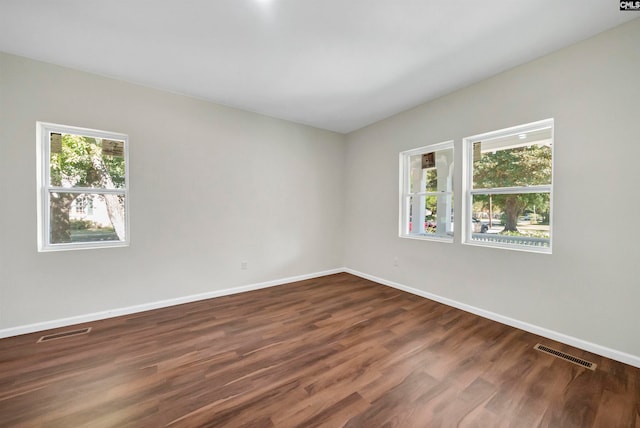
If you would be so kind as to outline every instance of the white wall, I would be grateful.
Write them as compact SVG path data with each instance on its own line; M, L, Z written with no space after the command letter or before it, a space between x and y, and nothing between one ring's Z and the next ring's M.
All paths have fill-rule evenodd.
M343 183L345 136L76 71L0 53L0 177L1 187L0 228L0 330L65 318L328 270L342 266L343 242ZM130 135L130 170L131 246L126 248L40 253L36 249L36 120L120 132ZM248 270L239 270L242 260L248 261Z
M622 352L640 356L640 190L640 120L638 113L640 98L640 19L627 24L439 99L370 126L348 136L346 171L345 266L378 277ZM548 118L555 118L555 150L553 255L549 255L467 246L461 244L459 234L453 244L402 239L398 237L398 152L454 138L457 166L455 178L456 208L461 206L461 141L463 137ZM455 213L456 224L461 224L460 211ZM399 267L393 267L394 257L398 257Z
M640 19L619 28L345 136L0 53L0 316L0 330L59 319L333 269L342 266L622 352L640 356L640 263L636 244L640 241L640 173L640 123L636 107L640 98ZM398 239L398 152L454 138L457 166L461 164L462 137L547 118L555 118L554 254L548 255L463 246L458 235L454 244ZM35 124L37 120L128 133L131 145L131 246L126 248L50 253L36 252ZM460 196L460 168L456 169L455 190ZM241 260L249 261L249 270L239 270Z

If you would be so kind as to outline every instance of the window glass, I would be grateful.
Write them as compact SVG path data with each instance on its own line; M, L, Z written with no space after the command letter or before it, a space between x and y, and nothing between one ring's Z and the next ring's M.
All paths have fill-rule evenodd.
M493 195L477 194L473 196L472 238L484 242L493 242L498 243L505 242L504 237L510 237L508 242L525 246L548 247L550 239L550 193L543 193L497 194Z
M405 237L451 241L453 237L453 167L454 163L453 152L453 143L449 142L408 151L401 153L402 182L401 215L400 236Z
M124 141L113 140L66 133L52 133L50 141L50 185L62 187L120 188L126 187L125 176Z
M551 252L551 247L553 140L553 120L548 120L464 139L467 152L466 160L470 171L467 189L468 207L465 211L466 232L464 242L506 248L521 249L542 252Z
M52 124L39 123L39 182L41 197L39 204L39 250L44 251L89 248L108 246L120 246L128 244L127 141L126 135Z
M473 189L493 188L519 186L546 185L551 185L551 128L529 133L524 133L482 141L474 141ZM480 157L476 156L479 151Z
M124 199L121 195L113 194L82 194L58 192L51 192L50 197L50 240L51 244L86 242L119 241L124 240L126 232L124 225L125 218L124 205Z

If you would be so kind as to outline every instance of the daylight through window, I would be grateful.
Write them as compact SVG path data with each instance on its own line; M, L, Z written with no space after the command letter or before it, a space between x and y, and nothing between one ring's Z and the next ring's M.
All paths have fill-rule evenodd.
M400 237L447 241L452 243L453 237L453 188L454 158L453 141L439 144L400 153L401 186L400 217Z
M39 251L46 251L128 245L128 189L128 144L126 135L38 122L39 204Z
M465 158L467 169L464 243L474 244L547 253L551 253L552 210L553 120L547 120L513 128L475 136L464 139L465 149Z

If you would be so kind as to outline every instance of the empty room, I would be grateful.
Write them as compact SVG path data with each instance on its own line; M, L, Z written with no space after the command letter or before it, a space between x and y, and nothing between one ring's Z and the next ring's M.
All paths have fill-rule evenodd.
M253 0L122 2L0 0L0 427L640 427L640 141L640 1L490 1L485 2L286 0Z

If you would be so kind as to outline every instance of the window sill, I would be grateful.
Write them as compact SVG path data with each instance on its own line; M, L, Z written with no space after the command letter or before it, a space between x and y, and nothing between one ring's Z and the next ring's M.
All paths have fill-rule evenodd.
M474 240L463 240L463 245L475 246L480 247L491 248L495 248L503 250L507 250L524 252L544 254L552 254L552 250L550 246L545 247L539 246L528 246L504 244L494 242L490 243Z
M78 243L52 244L54 245L41 246L38 248L38 252L51 252L66 251L79 250L98 249L105 248L128 247L130 243L127 241L116 241L112 242L104 242L98 243L96 242Z
M426 234L412 234L410 235L406 234L402 234L398 236L401 238L426 241L431 241L449 243L453 243L454 239L452 236L437 236Z

